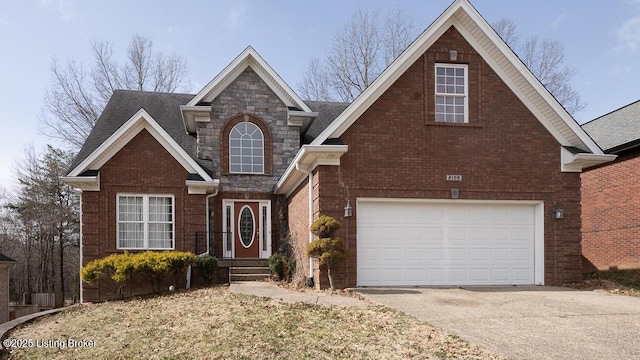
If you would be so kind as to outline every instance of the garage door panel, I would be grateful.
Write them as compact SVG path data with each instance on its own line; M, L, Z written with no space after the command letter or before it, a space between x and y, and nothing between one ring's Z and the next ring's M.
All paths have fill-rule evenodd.
M483 262L488 260L488 249L484 248L472 248L468 250L470 255L469 260L474 261L481 261Z
M449 249L447 259L451 261L467 261L468 259L468 249L464 248L459 248L457 249L453 248L455 249Z
M491 277L493 282L500 283L508 283L511 277L510 275L511 273L510 269L506 268L494 268L492 269L491 270Z
M488 232L487 233L487 228L483 227L470 227L469 230L469 235L468 239L470 242L477 241L479 242L486 241Z
M521 249L513 248L515 249L511 249L511 259L517 262L533 260L532 254L530 250L527 248L519 248Z
M427 241L435 242L439 243L444 242L445 238L445 229L441 227L435 227L430 226L426 227L426 235L425 237Z
M529 284L530 279L534 278L533 277L533 272L532 270L527 268L519 269L516 268L511 271L513 281L517 284Z
M358 285L451 285L534 284L534 232L535 214L533 205L503 204L479 204L412 202L393 201L387 202L366 201L358 203L357 212L357 257Z
M510 250L507 248L495 248L491 250L491 260L495 262L500 262L509 261L510 259Z
M490 240L496 242L509 242L511 238L510 237L510 229L505 227L500 228L496 227L494 227L490 229Z
M444 281L450 284L454 285L468 280L468 269L464 268L450 268L447 272L447 276Z
M404 253L404 259L409 262L413 261L417 261L421 263L425 261L426 259L425 253L426 253L425 249L418 247L407 247L403 249Z
M428 248L427 251L427 259L430 263L433 262L437 262L439 261L444 262L445 260L445 249L443 248Z

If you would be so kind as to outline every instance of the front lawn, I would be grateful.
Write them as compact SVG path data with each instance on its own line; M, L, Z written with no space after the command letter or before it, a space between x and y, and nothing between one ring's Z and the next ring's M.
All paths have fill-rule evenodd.
M281 301L230 293L225 286L177 293L151 298L84 305L56 315L44 318L14 331L8 335L8 339L32 339L41 345L50 344L55 347L36 346L12 350L11 357L49 360L74 358L99 359L201 359L334 359L339 358L362 359L496 359L490 353L406 315L382 306L373 306L345 308L286 303ZM68 339L85 342L82 349L59 345L68 343Z

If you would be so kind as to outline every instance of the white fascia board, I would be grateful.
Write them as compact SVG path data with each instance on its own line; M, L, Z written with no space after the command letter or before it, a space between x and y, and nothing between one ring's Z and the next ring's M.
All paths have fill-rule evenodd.
M348 151L348 145L303 145L296 156L275 186L274 191L277 194L284 194L288 197L304 179L307 174L297 169L303 169L306 171L313 171L319 165L325 165L340 166L340 157Z
M196 122L205 122L197 120L200 118L210 118L211 106L195 106L181 105L180 108L184 126L186 133L192 133L196 132Z
M594 154L604 154L598 146L586 133L566 110L557 100L542 84L486 21L473 6L465 0L461 7L466 13L482 31L501 52L552 109L588 148ZM491 55L486 51L464 27L456 21L454 24L456 28L463 36L481 55L483 59L489 63L492 68L509 86L531 111L534 105L525 100L524 90L515 85L511 79L507 76L502 68L496 63ZM570 144L565 141L560 141L564 138L557 129L552 129L553 125L548 123L538 110L533 112L538 114L537 117L562 145L567 146L574 146L577 144Z
M292 126L301 127L300 132L303 133L307 130L313 120L318 116L319 112L310 112L310 113L302 111L295 111L289 110L287 118L287 125Z
M190 173L196 173L202 177L205 181L214 181L175 141L142 107L138 112L134 115L74 169L69 173L68 177L76 177L87 170L98 170L141 131L145 129Z
M100 191L100 174L94 176L72 176L60 177L60 180L74 189L81 191Z
M596 154L586 153L573 153L561 146L561 172L582 172L584 169L613 161L617 158L617 155Z
M210 181L186 180L184 185L188 187L188 194L217 194L219 187L220 182L219 179L215 179Z
M196 95L193 99L186 104L186 106L195 106L210 92L226 77L245 60L251 48L250 45L242 52L217 75L201 90Z
M206 85L186 106L194 106L212 93L216 89L217 89L212 95L214 98L248 67L252 67L256 73L276 94L287 106L296 106L306 112L311 112L311 110L306 104L293 90L251 46L249 46L240 54Z

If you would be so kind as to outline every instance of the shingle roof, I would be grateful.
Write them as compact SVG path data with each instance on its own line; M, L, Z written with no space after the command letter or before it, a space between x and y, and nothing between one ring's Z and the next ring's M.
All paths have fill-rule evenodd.
M3 254L0 253L0 262L16 262L16 261Z
M116 90L109 101L71 166L70 169L74 169L78 165L103 143L140 109L144 108L171 137L207 172L211 174L212 166L211 161L201 161L197 159L197 143L195 137L186 133L181 117L180 106L185 104L195 96L191 94L161 93L124 90Z
M142 108L149 113L166 132L208 173L212 174L213 162L206 160L197 159L197 140L195 136L187 134L184 127L180 106L188 103L195 96L191 94L162 93L126 90L116 90L113 94L78 154L71 165L70 171L75 168L90 155L128 120ZM308 144L325 129L349 104L336 102L325 102L307 101L306 103L313 111L317 111L319 115L311 124L304 135L303 142Z
M636 141L640 140L640 100L612 112L595 119L582 125L582 127L594 140L602 149L606 151Z
M317 118L310 125L303 137L303 143L307 144L314 140L322 131L328 127L349 104L350 103L334 102L306 101L305 102L311 110L319 113Z

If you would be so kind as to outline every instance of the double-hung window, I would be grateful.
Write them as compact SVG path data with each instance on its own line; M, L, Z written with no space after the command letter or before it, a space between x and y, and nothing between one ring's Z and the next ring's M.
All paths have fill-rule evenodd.
M117 249L174 249L175 242L174 235L175 214L174 209L174 197L165 195L118 194L117 199Z
M453 64L435 64L435 121L438 122L464 123L468 123L468 84L467 65Z

